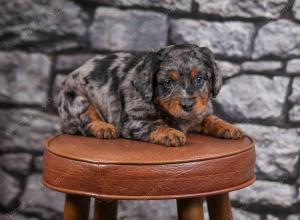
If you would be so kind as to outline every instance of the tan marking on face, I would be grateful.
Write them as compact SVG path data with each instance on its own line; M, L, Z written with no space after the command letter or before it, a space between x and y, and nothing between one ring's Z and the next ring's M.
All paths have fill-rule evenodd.
M173 96L169 99L165 99L158 97L157 100L160 105L165 111L170 113L172 115L178 119L181 113L180 98L176 96Z
M207 95L202 95L204 96L199 96L195 97L194 102L194 110L196 113L200 112L204 110L207 104L209 96Z
M180 77L179 76L178 72L177 72L173 70L174 71L169 71L168 74L171 79L175 81L178 81Z
M194 69L193 67L190 73L190 79L194 79L199 73L200 72L198 68L194 67Z

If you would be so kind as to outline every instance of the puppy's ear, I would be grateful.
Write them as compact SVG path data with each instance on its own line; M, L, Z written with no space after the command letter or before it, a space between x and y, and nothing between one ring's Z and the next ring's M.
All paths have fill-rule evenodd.
M160 62L160 58L158 53L156 52L149 52L144 58L143 62L142 63L137 69L137 78L133 81L133 85L137 91L141 94L143 98L149 102L151 101L153 97L154 88L154 80L155 76L158 71Z
M216 62L215 59L214 55L210 49L206 47L200 47L201 51L205 58L208 64L212 69L213 73L212 78L212 93L213 97L216 97L220 90L222 85L222 75L220 72Z

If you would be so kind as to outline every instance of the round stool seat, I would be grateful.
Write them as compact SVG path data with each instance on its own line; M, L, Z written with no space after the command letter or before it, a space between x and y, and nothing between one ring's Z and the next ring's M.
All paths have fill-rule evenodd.
M235 190L246 187L255 181L254 171L255 151L255 145L253 140L246 136L239 140L225 140L202 135L188 135L187 144L181 147L169 147L132 140L120 139L108 140L63 134L50 138L46 143L44 154L43 184L49 188L65 193L86 195L99 198L120 199L161 199L182 198L211 195Z

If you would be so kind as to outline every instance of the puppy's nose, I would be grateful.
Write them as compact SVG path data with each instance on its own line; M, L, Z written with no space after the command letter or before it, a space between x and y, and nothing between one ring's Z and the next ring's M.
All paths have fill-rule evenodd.
M194 101L183 101L181 104L182 109L187 112L189 112L193 110L194 103L192 102Z

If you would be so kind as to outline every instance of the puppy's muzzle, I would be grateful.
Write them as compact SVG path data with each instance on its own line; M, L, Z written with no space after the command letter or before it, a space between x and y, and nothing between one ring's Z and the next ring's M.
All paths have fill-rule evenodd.
M181 108L186 112L190 112L192 111L194 106L194 102L193 99L185 99L181 101Z

